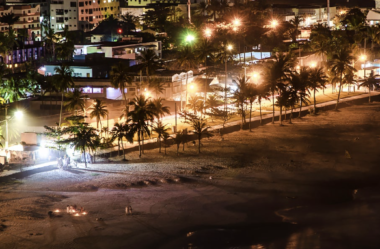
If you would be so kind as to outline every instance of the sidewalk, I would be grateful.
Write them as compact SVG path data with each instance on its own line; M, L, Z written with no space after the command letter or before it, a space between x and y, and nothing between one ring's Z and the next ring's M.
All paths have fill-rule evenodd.
M38 164L31 166L15 166L9 170L5 170L2 172L0 172L0 178L3 177L10 176L21 172L25 172L41 168L48 166L55 166L57 165L57 161L51 161L49 162Z

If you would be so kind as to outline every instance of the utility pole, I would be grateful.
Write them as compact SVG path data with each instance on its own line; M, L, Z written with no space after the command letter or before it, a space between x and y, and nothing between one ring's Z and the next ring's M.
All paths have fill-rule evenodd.
M327 0L327 26L330 27L330 0Z
M192 24L191 19L191 0L188 0L188 4L187 2L188 8L188 16L189 24Z

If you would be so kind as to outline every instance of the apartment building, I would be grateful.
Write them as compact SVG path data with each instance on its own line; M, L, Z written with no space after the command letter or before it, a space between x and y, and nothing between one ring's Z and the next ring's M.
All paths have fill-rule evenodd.
M13 6L0 6L0 16L8 15L13 13L13 14L20 19L12 25L11 24L12 29L18 32L24 31L27 36L27 41L41 41L40 13L40 8L39 4L34 7L27 5L17 5ZM0 23L0 32L7 32L9 28L8 24L4 23Z
M79 0L78 4L79 24L79 29L85 31L89 31L96 27L101 20L103 20L102 14L101 12L100 1L96 0Z
M120 16L120 4L119 0L98 0L100 7L103 20L104 19L109 17L112 16L116 18Z
M62 31L67 25L70 31L78 30L78 0L52 0L50 2L49 9L50 27L56 32Z

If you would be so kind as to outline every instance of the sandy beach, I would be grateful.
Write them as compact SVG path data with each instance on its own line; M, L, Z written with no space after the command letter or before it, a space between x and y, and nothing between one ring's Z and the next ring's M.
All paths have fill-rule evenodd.
M223 141L219 135L202 141L202 154L197 154L197 146L188 143L178 157L174 144L167 148L167 155L158 153L158 149L146 150L142 159L138 159L138 152L127 153L127 162L122 162L122 156L111 158L111 162L100 161L85 168L83 164L76 168L64 171L52 166L37 170L26 171L7 177L0 177L0 248L185 248L290 248L379 248L380 225L379 221L380 199L379 191L380 159L379 147L380 143L380 102L372 104L354 105L335 111L322 112L318 115L294 119L292 124L267 124L249 131L242 131L225 134ZM67 204L85 208L87 214L78 216L66 213ZM132 214L126 215L125 209L128 205L133 208ZM49 211L53 211L52 217L47 216Z

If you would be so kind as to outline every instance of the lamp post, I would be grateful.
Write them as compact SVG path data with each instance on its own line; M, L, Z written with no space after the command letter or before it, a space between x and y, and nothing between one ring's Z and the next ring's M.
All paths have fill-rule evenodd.
M16 118L17 119L21 119L23 116L23 112L19 110L18 110L15 112L13 117L9 116L8 117L8 112L9 104L5 104L4 108L5 110L5 120L1 122L3 122L5 121L6 130L5 139L5 149L8 149L9 147L9 126L8 121L14 117Z
M227 112L227 83L228 73L227 69L228 55L228 51L231 51L232 49L232 45L227 45L225 49L225 90L224 88L225 92L225 112Z

